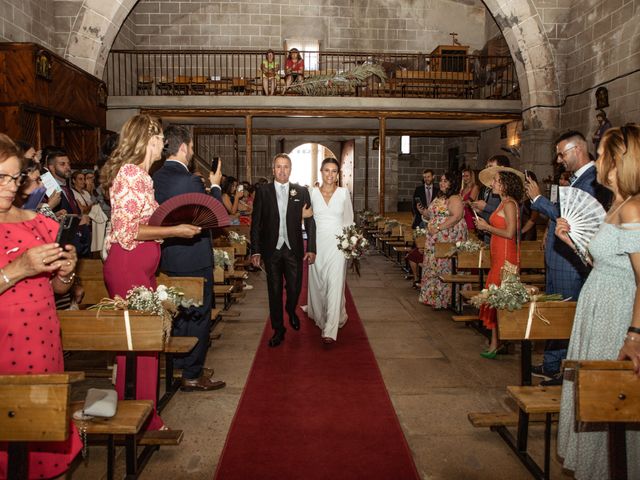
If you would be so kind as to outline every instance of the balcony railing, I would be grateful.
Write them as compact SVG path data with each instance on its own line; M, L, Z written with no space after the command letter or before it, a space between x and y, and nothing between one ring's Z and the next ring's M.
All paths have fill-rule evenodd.
M386 82L375 75L355 85L333 88L331 94L353 96L433 98L502 99L520 99L520 93L512 59L507 56L480 56L459 54L453 55L359 53L339 52L302 52L305 59L305 78L321 75L330 77L347 72L359 65L378 64L386 71ZM265 51L209 50L112 50L109 56L104 77L110 96L162 95L263 95L260 65L265 56ZM286 56L285 52L276 52L276 59L280 66L277 92L281 93L285 82L284 67ZM286 94L295 94L294 90L288 90ZM326 95L327 91L320 91L318 95Z

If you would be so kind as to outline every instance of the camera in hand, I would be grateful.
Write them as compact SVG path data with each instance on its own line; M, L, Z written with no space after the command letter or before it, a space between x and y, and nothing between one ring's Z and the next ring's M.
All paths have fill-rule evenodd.
M80 221L80 217L77 215L65 215L60 224L60 228L56 238L56 242L63 248L67 245L72 244L75 237L78 231Z

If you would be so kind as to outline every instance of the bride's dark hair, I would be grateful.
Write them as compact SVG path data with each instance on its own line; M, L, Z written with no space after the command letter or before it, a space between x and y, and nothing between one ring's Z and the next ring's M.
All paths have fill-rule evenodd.
M340 165L336 158L330 157L326 157L322 162L320 171L326 164L328 164L332 163L336 165L338 169L338 173L340 173Z

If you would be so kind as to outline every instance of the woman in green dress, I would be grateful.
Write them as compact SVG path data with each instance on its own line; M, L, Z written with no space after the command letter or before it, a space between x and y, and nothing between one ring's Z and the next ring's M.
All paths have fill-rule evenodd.
M637 287L640 282L640 126L628 125L624 127L607 130L598 148L597 181L614 192L614 201L599 231L591 241L588 248L592 260L593 268L581 292L577 306L567 357L571 360L633 360L636 372L640 374L640 291ZM583 424L575 421L575 402L574 371L566 369L564 375L558 436L558 454L564 461L564 467L573 471L577 480L609 478L608 465L607 424ZM640 432L636 429L627 431L628 479L640 479ZM563 241L573 247L567 234L571 228L566 220L559 218L555 234Z

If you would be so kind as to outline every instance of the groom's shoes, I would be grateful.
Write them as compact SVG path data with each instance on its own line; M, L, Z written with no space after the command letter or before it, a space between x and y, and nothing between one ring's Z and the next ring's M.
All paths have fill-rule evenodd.
M289 321L292 328L296 331L300 329L300 321L296 314L294 312L293 314L289 314Z
M269 341L268 344L269 347L276 347L280 345L284 340L286 330L285 329L281 330L275 331L273 335Z

